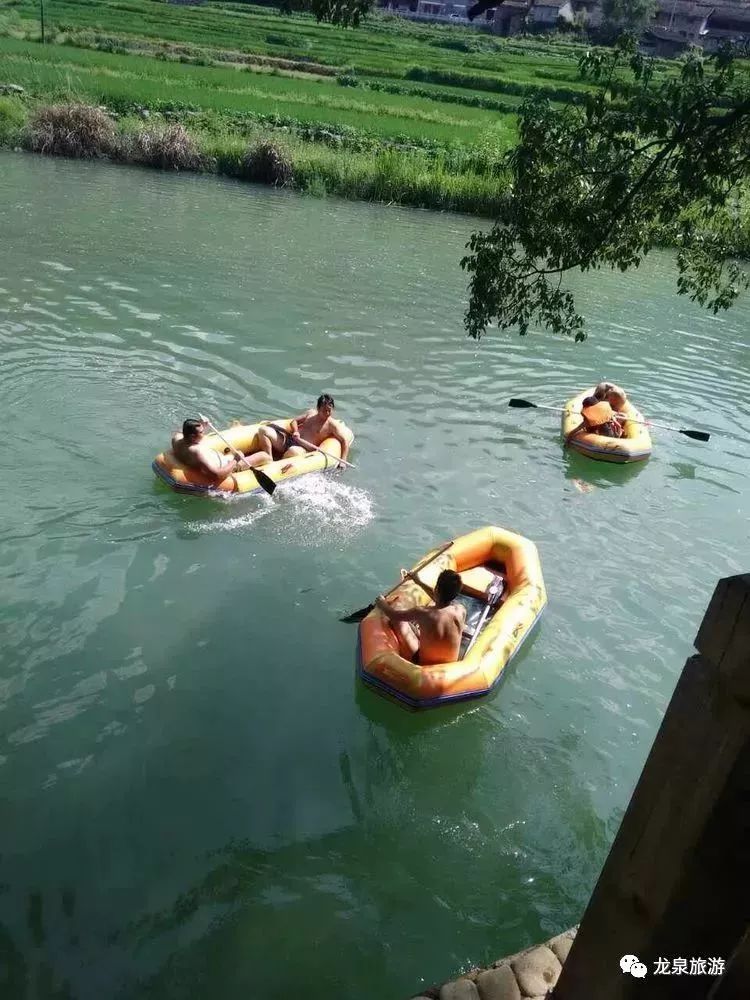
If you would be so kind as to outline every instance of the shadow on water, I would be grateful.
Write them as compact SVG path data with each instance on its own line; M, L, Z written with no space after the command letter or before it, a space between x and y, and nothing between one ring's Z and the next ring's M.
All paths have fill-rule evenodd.
M644 470L648 465L650 460L622 464L603 461L596 461L570 449L565 448L563 456L564 470L565 477L570 480L587 484L592 487L602 488L621 487L632 483Z
M542 627L539 621L531 633L523 642L517 653L505 667L495 687L485 696L425 709L413 709L394 698L380 693L366 683L354 671L354 694L356 704L362 714L368 721L389 731L397 739L404 733L410 738L417 734L438 730L456 723L468 714L486 704L494 705L497 699L502 697L502 690L519 668L523 669L523 661L531 655Z
M586 791L571 780L582 737L571 730L561 742L524 736L510 741L508 723L485 710L487 702L479 701L433 713L406 714L366 689L360 689L356 701L369 723L359 739L338 749L338 772L350 813L338 829L296 841L262 845L239 839L204 855L203 872L168 904L141 915L121 929L112 944L142 957L141 968L120 992L119 1000L173 1000L258 997L277 1000L303 990L313 1000L369 994L375 969L386 995L408 995L424 983L464 968L468 957L489 963L504 952L562 929L560 920L576 918L591 857L603 856L610 834L592 809ZM487 748L492 746L496 765L521 752L499 796L500 812L483 799L494 787L489 780ZM527 793L529 780L548 780L548 807L529 820ZM493 947L478 955L475 943L478 926L492 927ZM268 948L277 941L286 941L287 961L267 961ZM469 883L455 875L470 856L473 876ZM550 851L567 857L563 869L550 863ZM519 917L521 900L536 916L530 922ZM563 821L550 848L551 827Z
M680 480L694 480L698 478L697 474L699 467L691 463L674 461L669 463L669 466L673 471L666 474L668 478Z
M24 955L23 947L16 945L8 928L0 922L0 998L11 1000L75 1000L69 980L56 971L49 958L49 937L56 938L55 930L49 936L46 924L57 927L58 923L57 910L52 893L48 893L45 906L43 894L37 890L32 890L28 896L26 912L26 928L30 944L28 954ZM62 903L61 912L65 920L67 943L75 945L79 943L72 924L75 913L75 889L64 888L61 895Z

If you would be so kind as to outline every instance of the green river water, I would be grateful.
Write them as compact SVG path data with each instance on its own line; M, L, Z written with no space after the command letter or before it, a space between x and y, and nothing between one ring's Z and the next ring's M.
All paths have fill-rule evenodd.
M478 347L461 332L467 287L457 264L475 222L452 216L310 198L217 180L1 154L0 164L0 395L5 420L0 502L0 992L5 999L269 1000L292 997L388 1000L538 941L578 922L718 577L748 569L749 300L717 319L675 296L670 256L656 254L639 274L590 274L576 283L592 332L587 343L491 333ZM485 700L414 716L355 682L355 629L337 617L367 602L434 544L486 523L508 526L538 543L549 596L548 609L497 691ZM270 416L299 411L323 390L335 394L338 412L356 432L353 472L308 478L267 497L224 502L178 496L155 481L149 464L182 419L203 409L222 425L256 411ZM604 376L623 384L653 419L714 432L708 445L656 430L653 458L637 468L603 465L562 451L555 414L507 409L510 395L555 404Z

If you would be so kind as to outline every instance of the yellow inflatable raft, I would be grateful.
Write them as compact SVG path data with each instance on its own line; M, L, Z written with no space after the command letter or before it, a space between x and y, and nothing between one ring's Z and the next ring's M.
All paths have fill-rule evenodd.
M262 491L253 472L246 470L229 475L220 484L208 475L183 465L170 450L158 455L151 465L157 476L178 492L198 494L225 493L258 493ZM261 467L262 472L278 484L310 472L331 470L337 466L335 459L341 457L341 445L337 438L328 438L319 446L333 458L316 451L266 464ZM264 423L273 423L289 431L292 419L275 419L252 424L237 424L220 432L234 448L245 454L258 450L258 429ZM216 434L206 434L202 441L223 455L227 446ZM354 435L341 420L337 423L351 445ZM287 472L281 471L288 466Z
M462 644L462 658L455 662L421 667L404 656L397 637L385 616L376 607L359 625L357 660L358 674L367 684L415 709L424 708L485 695L499 682L505 667L532 629L546 604L546 592L536 546L525 538L499 527L485 527L455 539L447 550L419 572L419 577L432 588L443 569L453 569L461 574L463 587L458 599L467 606L467 627ZM429 605L429 598L417 584L407 578L388 599L398 608ZM475 639L473 632L481 622L490 587L498 583L499 576L503 586L500 603L493 606L482 630Z
M639 420L644 420L643 414L628 402L624 411L626 419L622 438L612 438L592 433L579 433L569 441L569 447L592 459L617 463L630 463L645 460L650 456L652 449L651 438L647 426L627 419L629 417ZM582 401L594 391L593 387L580 393L566 403L562 417L561 429L563 438L582 423L581 410Z

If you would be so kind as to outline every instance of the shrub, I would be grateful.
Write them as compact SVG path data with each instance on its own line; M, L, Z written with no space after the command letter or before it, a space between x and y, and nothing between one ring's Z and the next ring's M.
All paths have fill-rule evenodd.
M411 65L404 74L405 79L493 92L505 93L525 97L535 95L541 95L553 100L572 103L580 100L582 96L582 89L560 86L553 86L518 80L507 80L473 74L452 70L441 70Z
M0 145L11 145L18 141L26 116L23 104L18 98L0 96Z
M24 130L23 137L24 145L30 150L49 155L57 155L78 158L93 158L115 154L119 146L113 119L104 110L88 105L75 103L71 104L45 106L35 111Z
M205 164L196 141L180 123L141 129L128 138L126 156L130 161L162 169L183 170L200 170Z
M289 186L293 180L293 167L291 159L286 149L274 140L267 139L256 142L248 148L243 158L243 176L250 180L277 186Z

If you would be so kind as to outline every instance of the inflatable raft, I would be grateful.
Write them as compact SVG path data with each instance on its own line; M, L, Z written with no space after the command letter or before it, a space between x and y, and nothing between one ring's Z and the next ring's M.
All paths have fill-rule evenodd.
M419 571L419 578L432 588L443 569L453 569L462 576L462 591L458 598L467 608L467 624L458 661L422 667L407 659L386 617L376 608L359 623L357 669L362 680L377 690L415 709L431 707L487 694L499 681L506 666L531 631L546 604L546 593L536 546L524 537L498 527L486 527L455 539L444 553ZM400 609L430 604L428 596L416 583L407 579L387 599ZM476 628L482 621L491 587L502 590L498 604L493 604L480 633L475 637Z
M216 482L215 478L182 464L170 450L161 453L153 460L152 467L157 476L178 492L197 494L228 493L263 493L252 470L244 470L228 475L222 482ZM278 484L309 472L327 471L338 467L335 459L341 457L341 445L337 438L328 438L320 445L333 459L315 451L263 465L260 470ZM258 450L258 429L265 423L273 423L287 430L291 428L291 419L274 419L253 424L237 424L221 431L222 436L235 448L245 454ZM225 444L216 434L206 434L202 441L223 455L226 448ZM339 420L338 425L351 445L354 436L350 429Z
M630 463L645 460L650 456L652 449L650 433L646 425L626 419L644 420L643 414L628 402L623 412L626 417L622 438L612 438L592 433L580 433L570 440L569 447L576 451L593 459L617 463ZM563 439L582 422L581 409L582 401L594 391L593 387L580 393L566 403L562 417L561 428Z

